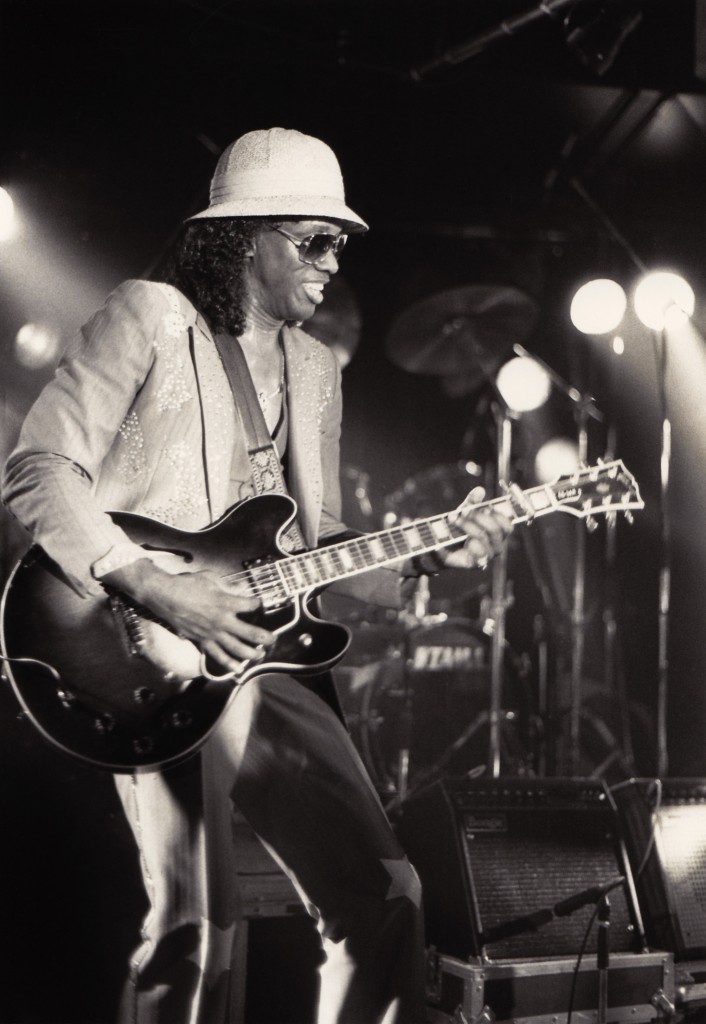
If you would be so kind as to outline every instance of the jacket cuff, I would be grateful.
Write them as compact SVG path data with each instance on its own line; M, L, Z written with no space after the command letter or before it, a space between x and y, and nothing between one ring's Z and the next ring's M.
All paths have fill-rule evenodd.
M115 544L107 554L96 560L91 567L92 578L99 580L106 575L146 557L144 549L140 546L131 542Z

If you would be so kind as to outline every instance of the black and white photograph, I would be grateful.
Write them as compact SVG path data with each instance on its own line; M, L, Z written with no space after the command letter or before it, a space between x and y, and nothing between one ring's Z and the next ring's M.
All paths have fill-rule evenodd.
M706 1012L706 0L0 0L0 995L0 1024L702 1024Z

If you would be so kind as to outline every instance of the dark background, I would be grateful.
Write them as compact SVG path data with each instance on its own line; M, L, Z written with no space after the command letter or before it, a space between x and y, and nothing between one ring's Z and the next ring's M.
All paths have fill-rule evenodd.
M631 526L618 523L616 561L607 558L604 526L588 539L584 719L579 770L652 775L658 770L658 572L661 560L660 429L662 392L653 336L629 313L620 329L626 354L612 355L608 340L581 336L568 319L575 288L592 276L615 277L630 294L643 268L681 271L697 294L689 348L670 338L665 391L674 434L670 497L672 594L669 623L668 730L669 775L705 776L704 619L704 369L703 364L706 143L706 5L700 0L566 4L551 17L527 0L195 0L191 2L4 2L0 3L1 184L13 194L23 226L18 239L0 244L0 451L10 450L24 412L51 370L23 368L15 356L15 334L25 322L51 323L65 340L121 279L148 273L185 217L206 204L209 179L221 149L246 130L280 124L322 137L335 149L343 168L349 201L371 225L370 234L350 241L340 269L357 302L363 326L359 348L345 372L344 462L355 485L365 473L370 512L347 489L348 514L366 528L380 526L391 495L411 480L414 501L438 503L457 460L473 459L492 483L497 450L488 384L452 398L435 376L412 374L385 352L392 327L412 303L453 287L475 285L517 289L534 301L537 316L501 344L484 342L493 314L477 315L479 338L498 362L518 340L575 387L594 396L604 422L588 424L589 462L603 456L610 440L639 481L646 507ZM1 798L5 971L0 1020L88 1020L109 1010L141 904L134 878L134 855L107 778L63 761L18 720L13 695L2 690ZM534 552L517 537L508 556L515 601L507 616L513 693L520 660L529 665L523 696L537 712L538 630L549 639L548 743L522 736L522 753L503 770L566 772L566 703L576 542L574 523L537 523ZM576 438L575 404L556 391L542 418L523 417L513 426L513 478L531 486L537 440L555 434ZM448 612L481 636L483 579L434 583L432 612ZM379 671L372 685L385 688L379 636L359 629L354 648L358 662ZM26 542L6 514L1 521L3 578ZM596 47L580 53L566 42L571 30L593 27L603 33ZM549 607L540 597L539 579L552 578L558 599ZM617 621L616 647L606 651L606 626ZM395 738L382 736L383 761ZM355 715L358 698L343 693Z

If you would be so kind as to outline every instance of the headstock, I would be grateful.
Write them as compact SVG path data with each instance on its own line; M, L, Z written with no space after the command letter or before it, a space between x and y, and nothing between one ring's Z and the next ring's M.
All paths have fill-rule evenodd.
M644 505L637 482L620 459L581 469L572 474L561 476L547 486L552 496L552 502L556 510L565 511L577 517L586 519L589 526L595 526L594 516L604 514L613 522L618 512L624 513L627 519L632 523L632 511L643 509Z

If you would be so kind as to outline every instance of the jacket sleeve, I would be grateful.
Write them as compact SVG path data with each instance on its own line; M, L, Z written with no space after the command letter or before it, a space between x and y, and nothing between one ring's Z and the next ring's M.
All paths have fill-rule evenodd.
M17 447L6 463L1 496L9 511L27 528L33 539L55 560L79 593L98 593L96 565L107 556L123 565L141 556L141 549L132 543L98 504L91 490L101 465L123 424L132 402L150 372L154 357L153 337L162 316L164 300L159 291L145 282L131 281L120 286L70 343L55 375L36 400L23 425ZM102 571L117 567L107 562Z

